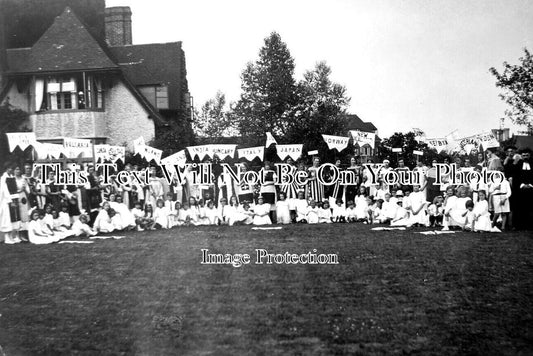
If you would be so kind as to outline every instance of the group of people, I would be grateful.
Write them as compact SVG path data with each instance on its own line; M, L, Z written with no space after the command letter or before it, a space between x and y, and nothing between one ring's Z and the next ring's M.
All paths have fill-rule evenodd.
M292 170L291 175L301 170L308 179L302 186L296 181L289 184L277 184L275 166L268 161L260 168L265 178L260 184L234 181L220 166L213 165L213 178L210 184L198 184L193 178L195 169L189 165L184 174L185 179L178 180L175 176L169 182L155 166L151 167L148 181L143 184L134 178L125 184L118 184L113 174L108 184L103 184L101 173L91 167L87 168L87 182L82 185L58 185L53 171L49 173L47 181L41 183L31 164L20 166L6 164L0 180L0 231L4 242L10 244L25 240L39 244L55 242L70 236L93 236L97 234L128 230L153 230L192 225L226 225L251 224L256 225L302 223L312 224L360 222L370 224L389 224L393 226L426 226L441 227L446 230L456 228L474 231L496 231L512 229L530 229L533 220L531 205L533 194L533 175L529 165L531 152L526 149L517 154L515 148L509 147L504 161L492 149L480 156L475 165L468 159L453 158L458 171L481 170L486 169L504 172L506 179L500 183L473 182L461 185L449 185L450 177L443 177L444 184L436 185L434 161L428 168L421 159L412 170L400 159L397 167L391 167L388 159L379 164L368 162L378 174L377 185L368 167L352 156L346 168L339 159L335 163L338 169L352 171L354 179L345 185L339 181L324 185L317 177L321 161L318 157L313 158L311 166L307 167L303 161L296 163L289 158L287 162ZM391 171L411 171L419 178L413 183L386 184L385 176ZM142 170L137 165L125 164L125 171L132 172ZM240 174L244 176L250 167L243 164ZM71 169L78 170L83 168L75 164ZM326 170L325 181L330 178Z

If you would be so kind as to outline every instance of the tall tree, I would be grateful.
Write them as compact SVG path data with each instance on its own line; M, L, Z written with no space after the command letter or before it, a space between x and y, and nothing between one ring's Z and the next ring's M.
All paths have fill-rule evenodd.
M511 65L506 62L503 63L505 69L500 73L494 67L490 68L490 72L497 78L496 86L501 88L505 91L499 96L511 107L504 112L511 120L517 124L526 126L530 132L533 130L533 58L527 48L524 48L524 56L519 58L520 64L516 65Z
M238 123L240 133L244 136L257 137L258 141L264 139L266 132L271 132L275 135L284 136L286 132L291 119L290 114L296 101L296 88L294 76L294 60L291 56L287 46L282 40L278 33L274 32L264 40L264 45L260 50L258 60L254 63L248 63L241 76L241 86L242 92L239 100L236 104L233 112Z
M193 123L193 127L195 134L199 137L206 137L214 140L213 142L222 137L227 136L235 136L237 132L235 121L231 119L231 116L226 107L226 100L225 95L220 91L216 93L215 97L205 102L199 110L196 110L196 119Z
M297 90L299 102L294 108L294 120L290 122L287 138L290 142L303 143L307 150L320 149L320 152L328 152L327 147L322 138L322 134L335 135L346 135L347 131L347 120L345 115L350 99L347 95L345 87L337 83L332 82L330 78L331 72L331 68L324 62L318 62L314 69L306 72L303 79L298 83Z

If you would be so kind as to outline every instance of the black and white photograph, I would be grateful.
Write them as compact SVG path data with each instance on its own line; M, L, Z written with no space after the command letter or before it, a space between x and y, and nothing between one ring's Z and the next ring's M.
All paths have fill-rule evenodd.
M533 2L529 0L199 0L0 0L0 356L62 355L533 355Z

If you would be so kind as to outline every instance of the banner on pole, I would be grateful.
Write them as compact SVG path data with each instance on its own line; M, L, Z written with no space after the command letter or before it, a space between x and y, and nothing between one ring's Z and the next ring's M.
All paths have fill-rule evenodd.
M351 130L350 132L352 136L355 145L356 144L357 144L361 147L367 144L373 149L375 148L375 134L373 133L360 131L358 130Z
M92 151L92 142L88 139L64 138L64 142L63 144L64 148L64 152L67 158L76 158L80 156L80 154L87 158L93 156Z
M181 167L185 165L187 159L186 156L185 150L181 150L173 154L162 159L161 160L161 164L166 165L177 165Z
M251 161L257 157L262 161L263 161L264 157L264 151L265 147L261 146L257 147L253 147L249 148L238 149L238 157L240 158L244 158L249 161Z
M277 142L269 131L268 133L267 131L266 136L267 136L265 146L267 148L272 144L277 144Z
M348 144L350 138L338 136L324 135L323 133L323 138L326 143L327 144L329 149L335 149L339 152L340 152L346 148Z
M290 157L294 160L296 161L301 155L302 154L303 144L295 144L291 145L277 145L276 147L277 151L277 155L282 159L280 160L284 160L287 158L285 157Z
M8 139L9 147L10 152L13 152L17 146L23 151L30 145L34 146L36 142L36 137L34 132L20 132L18 133L6 133Z

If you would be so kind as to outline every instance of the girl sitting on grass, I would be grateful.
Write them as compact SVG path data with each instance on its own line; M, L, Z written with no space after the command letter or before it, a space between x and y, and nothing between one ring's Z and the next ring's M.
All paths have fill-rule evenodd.
M104 233L109 233L114 231L114 227L112 223L111 218L109 215L110 206L109 202L106 201L102 203L102 208L99 212L94 222L93 227L97 232Z
M170 211L166 208L163 200L161 199L157 199L156 202L157 207L156 208L153 215L154 220L155 224L154 223L154 228L159 229L168 229L169 227L168 223L169 219Z
M31 220L28 225L28 234L29 242L35 244L48 244L52 243L57 242L61 239L58 235L54 235L53 232L44 230L43 228L43 224L40 220L44 217L44 212L37 209L33 209L30 213Z
M208 220L208 225L219 225L219 212L215 209L213 200L209 200L207 203L207 207L205 211L205 215L207 220Z
M98 233L92 229L88 224L89 220L88 216L85 214L80 214L79 219L75 221L72 227L73 236L80 236L84 235L88 237L94 236Z
M319 209L318 215L319 223L332 223L333 221L332 212L330 208L329 203L328 201L324 201L323 205L321 209Z

